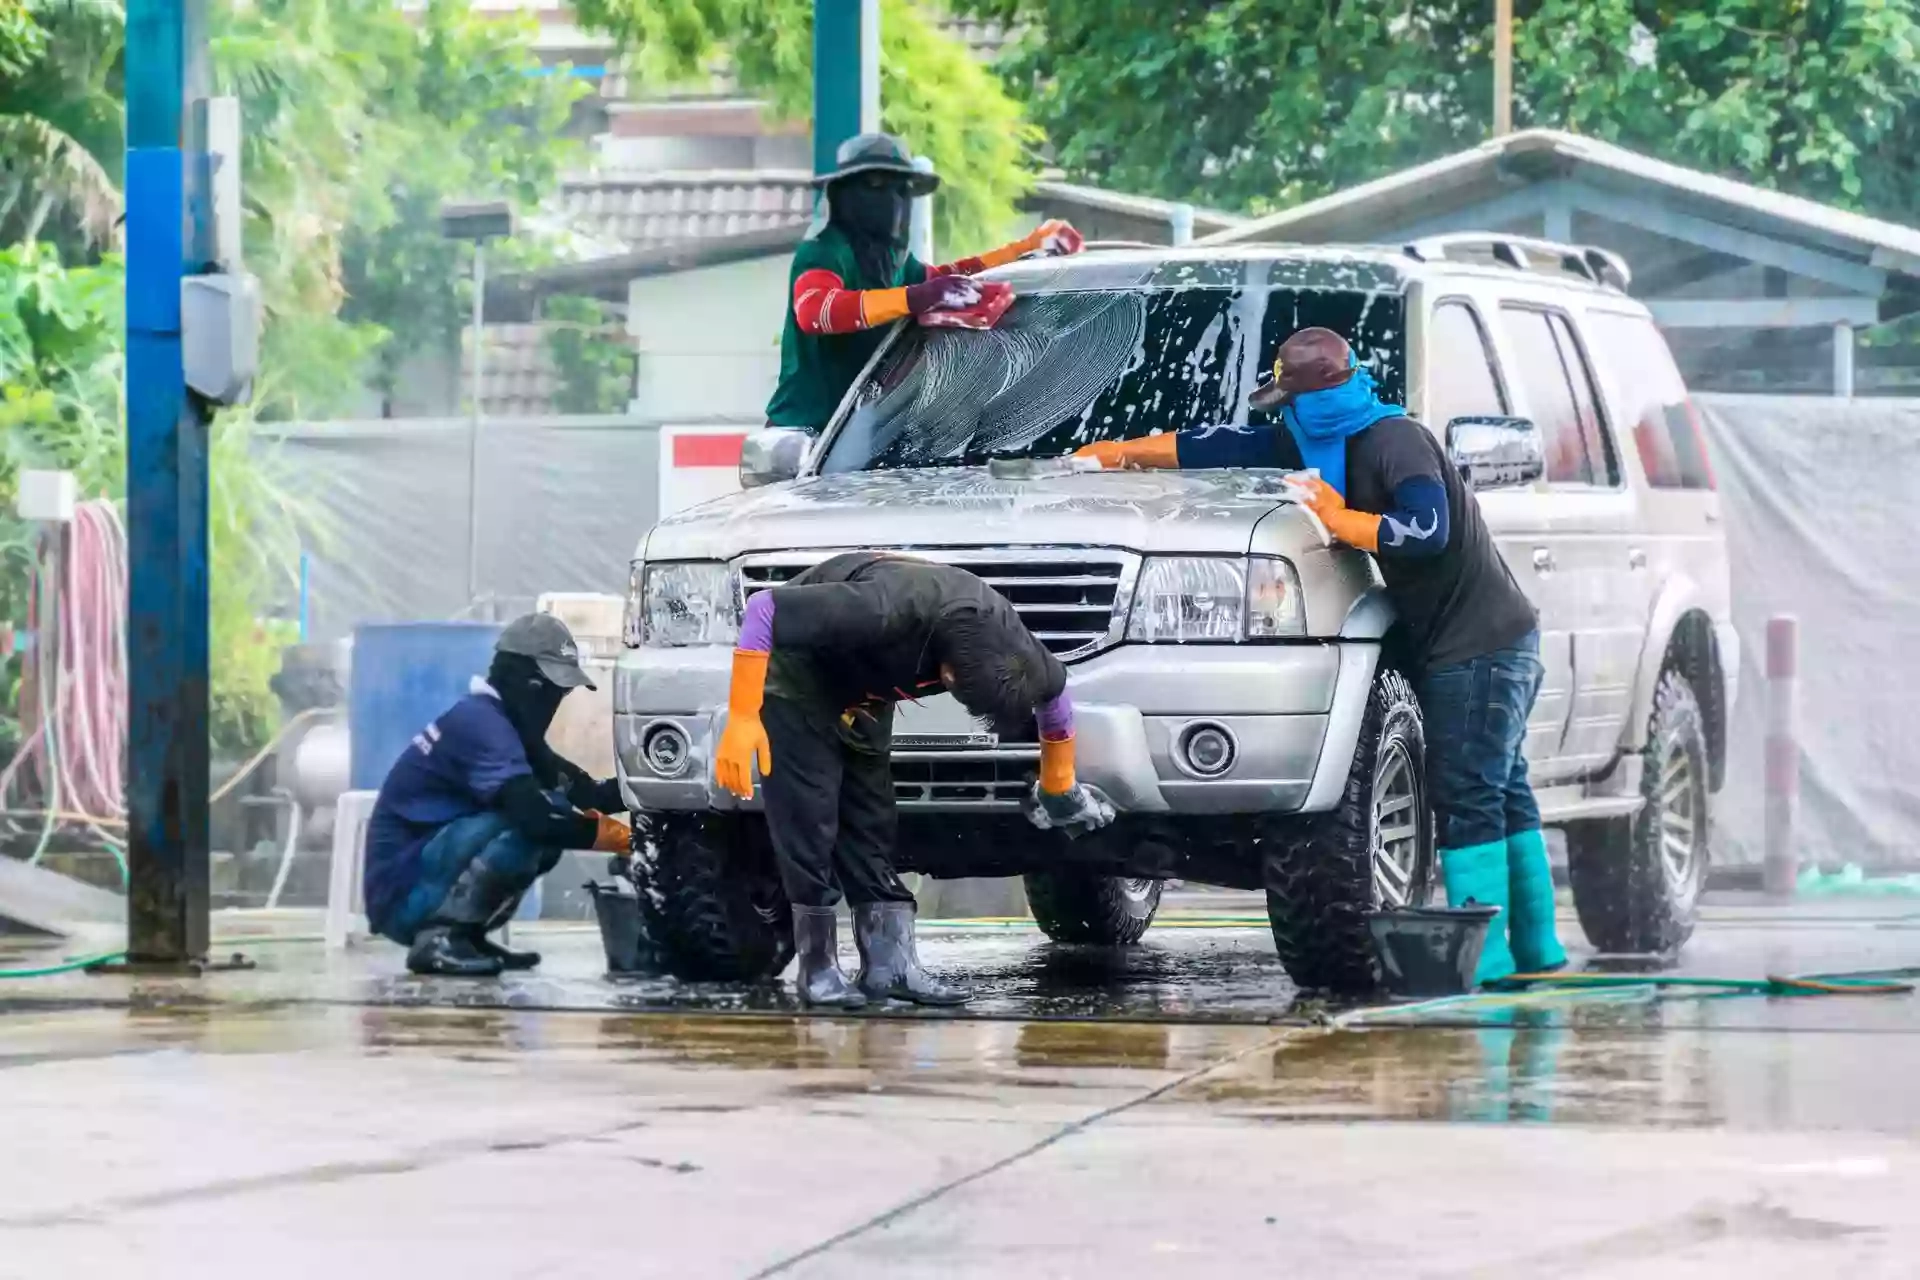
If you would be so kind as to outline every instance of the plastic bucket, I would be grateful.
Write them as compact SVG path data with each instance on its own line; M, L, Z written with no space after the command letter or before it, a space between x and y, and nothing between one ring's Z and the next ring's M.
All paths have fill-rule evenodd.
M659 971L642 919L638 897L633 892L622 892L618 884L608 885L590 881L584 886L593 901L610 973L654 973Z
M1408 907L1371 912L1367 920L1389 995L1417 999L1463 994L1473 990L1475 973L1489 927L1499 913L1499 907L1474 904L1456 908Z

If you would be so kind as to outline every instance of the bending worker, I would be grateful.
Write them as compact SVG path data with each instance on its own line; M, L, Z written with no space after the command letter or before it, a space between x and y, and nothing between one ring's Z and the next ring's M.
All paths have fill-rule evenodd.
M486 936L509 920L525 892L571 848L630 854L629 825L606 814L626 809L617 780L598 781L548 748L545 736L563 698L576 687L595 688L580 666L577 646L566 625L551 615L530 613L503 628L486 679L474 678L468 694L413 738L384 780L368 826L363 895L371 928L408 948L407 967L418 975L485 976L538 965L538 953L507 951Z
M1415 685L1425 728L1428 778L1448 899L1500 906L1507 926L1491 930L1476 974L1479 981L1557 968L1567 962L1556 932L1551 874L1523 751L1527 723L1541 680L1537 614L1497 552L1472 492L1427 428L1377 398L1372 377L1359 366L1345 338L1326 328L1305 328L1282 343L1271 374L1248 398L1251 408L1279 411L1284 426L1179 433L1090 445L1079 451L1109 467L1245 467L1318 468L1319 479L1302 482L1303 499L1336 539L1374 554L1396 613L1396 649Z
M769 425L820 432L882 339L888 322L930 311L963 309L980 300L979 288L968 276L1036 252L1049 256L1077 252L1083 241L1068 223L1051 219L1024 238L978 256L930 268L907 252L911 201L938 188L938 176L914 169L908 148L888 134L861 134L840 145L835 173L813 180L826 188L827 219L798 246L791 269L791 295L781 339L781 376L767 407Z
M1013 734L1037 722L1041 741L1040 775L1029 796L1028 817L1038 826L1078 832L1111 822L1112 805L1074 775L1072 711L1064 666L1029 632L1007 599L964 569L869 553L836 555L785 585L758 592L748 600L733 664L729 716L716 753L716 780L736 796L751 798L755 766L764 781L767 826L792 910L800 996L806 1004L850 1008L889 998L927 1005L959 1004L966 994L935 980L919 965L914 936L916 901L890 865L897 829L890 751L894 702L950 691L966 710ZM838 966L835 908L843 896L850 902L861 968L852 984Z

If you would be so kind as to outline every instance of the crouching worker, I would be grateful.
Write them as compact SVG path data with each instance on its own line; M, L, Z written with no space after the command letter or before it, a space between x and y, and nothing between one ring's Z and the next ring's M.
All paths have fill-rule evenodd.
M629 854L630 827L607 813L625 810L617 780L597 781L549 749L544 738L563 698L575 687L595 688L579 664L578 648L564 623L548 614L523 615L503 628L486 679L475 678L468 694L417 735L386 776L368 827L363 897L372 930L410 948L406 962L412 973L481 977L536 966L538 953L509 951L486 936L511 918L523 895L570 848Z
M1250 394L1249 407L1280 413L1280 426L1202 430L1087 446L1079 452L1109 467L1270 467L1319 470L1319 480L1302 480L1297 491L1335 539L1375 556L1396 615L1394 647L1414 682L1425 731L1428 778L1448 901L1498 906L1503 910L1483 949L1476 978L1481 982L1562 967L1568 959L1557 936L1551 871L1523 750L1527 724L1542 679L1537 614L1495 548L1475 496L1432 434L1398 407L1382 403L1345 339L1327 328L1309 327L1292 334L1279 348L1273 375Z
M918 961L914 933L916 901L890 865L898 831L890 756L894 703L950 690L965 710L1012 734L1037 721L1042 743L1040 775L1030 793L1028 816L1037 825L1075 832L1109 824L1113 806L1074 777L1072 713L1064 666L1029 632L1007 599L964 569L858 552L834 557L783 586L757 593L748 601L733 663L729 718L716 753L716 780L742 799L752 797L755 766L763 778L767 826L792 910L800 997L808 1005L851 1008L887 998L934 1006L964 1003L966 994L929 976ZM850 983L838 965L835 908L843 896L850 902L861 971Z

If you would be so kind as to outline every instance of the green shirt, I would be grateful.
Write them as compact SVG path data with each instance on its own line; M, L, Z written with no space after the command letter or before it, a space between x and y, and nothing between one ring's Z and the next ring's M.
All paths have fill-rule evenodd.
M819 431L824 428L853 382L886 335L887 326L844 334L810 335L799 330L793 307L793 283L806 271L822 269L835 273L849 290L888 289L925 280L927 268L909 253L892 280L875 280L862 277L851 245L837 226L829 224L799 244L790 272L782 339L781 377L766 410L769 425Z

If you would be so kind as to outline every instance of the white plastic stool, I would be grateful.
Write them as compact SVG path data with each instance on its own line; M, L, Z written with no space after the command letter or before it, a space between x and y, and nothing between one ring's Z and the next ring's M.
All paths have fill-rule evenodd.
M323 932L324 946L328 951L347 948L353 934L366 934L367 928L362 900L362 884L366 830L378 795L378 791L349 791L340 795L336 804L328 894Z

